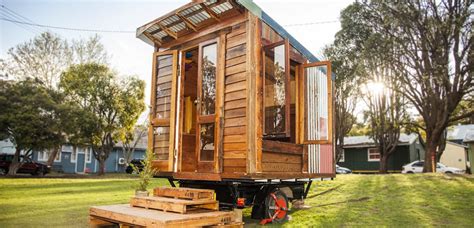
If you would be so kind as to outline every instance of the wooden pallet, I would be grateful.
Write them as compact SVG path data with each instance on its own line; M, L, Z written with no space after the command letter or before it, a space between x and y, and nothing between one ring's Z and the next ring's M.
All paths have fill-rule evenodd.
M162 197L151 196L153 197L132 197L130 203L131 206L136 207L140 207L150 209L154 209L161 210L165 212L175 212L179 213L184 214L190 211L198 209L207 209L216 211L219 210L219 204L217 200L211 199L187 200Z
M211 211L203 209L193 211L192 213L184 214L172 213L155 210L151 210L143 208L133 207L127 204L121 205L99 206L90 207L90 223L91 227L99 227L112 224L120 224L121 226L160 227L201 227L205 226L224 227L243 227L243 224L233 211Z
M193 200L206 199L215 199L215 194L214 190L201 189L185 188L180 188L160 187L156 187L158 188L154 188L153 194L154 196L165 197L175 198L182 199L189 199Z

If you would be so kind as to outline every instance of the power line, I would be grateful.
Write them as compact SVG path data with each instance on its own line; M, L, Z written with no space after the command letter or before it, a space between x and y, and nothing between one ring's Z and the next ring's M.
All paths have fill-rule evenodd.
M2 8L1 8L3 15L9 19L14 20L26 20L32 23L34 23L33 21L28 18L21 15L10 9L4 5L1 5ZM43 32L43 31L33 26L27 27L23 25L19 25L17 24L19 27L28 28L27 30L29 31L33 31L35 33L39 33Z
M17 26L20 28L21 28L30 33L35 34L36 34L36 31L32 30L33 29L29 27L21 24L14 24ZM3 18L4 17L11 18L11 16L2 11L0 11L0 16L1 14Z
M34 26L46 28L56 29L74 31L88 32L105 33L135 33L135 31L115 30L110 30L92 29L78 28L64 27L58 26L44 25L40 24L32 23L4 18L0 18L2 20L14 23L19 24Z

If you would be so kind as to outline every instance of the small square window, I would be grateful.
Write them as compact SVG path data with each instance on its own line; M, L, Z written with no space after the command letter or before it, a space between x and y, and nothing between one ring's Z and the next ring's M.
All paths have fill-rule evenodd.
M377 148L372 148L368 149L368 161L380 161L380 154Z

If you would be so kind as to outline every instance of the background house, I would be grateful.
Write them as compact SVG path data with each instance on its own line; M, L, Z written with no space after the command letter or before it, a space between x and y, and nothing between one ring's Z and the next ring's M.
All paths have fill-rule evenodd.
M446 144L445 150L441 156L440 161L443 164L452 167L458 168L464 170L466 170L467 160L467 146L465 145L447 141Z
M447 136L447 140L455 143L462 144L463 144L463 140L465 139L467 133L471 131L474 131L474 124L469 124L467 125L458 125L452 126L448 128Z
M464 139L463 138L463 143L465 143L468 147L468 154L467 158L468 168L470 169L470 173L473 174L474 172L474 130L471 130L467 132Z
M356 173L369 173L378 172L380 163L380 155L378 151L375 147L374 141L368 136L355 136L351 137L345 137L344 151L338 165L349 168ZM391 156L388 161L388 172L401 172L402 166L413 161L423 159L424 157L424 149L420 143L417 134L401 134L398 145L395 152Z
M75 148L71 145L63 145L61 151L55 159L52 168L55 171L65 173L76 173L80 174L87 173L94 173L98 172L99 164L92 154L92 149L89 147L77 147ZM124 159L124 154L122 149L122 145L119 141L115 146L113 150L106 161L106 172L111 173L121 173L125 172L126 166ZM132 158L144 158L147 145L147 137L146 135L139 140ZM15 150L13 144L8 140L0 141L0 153L14 154ZM33 154L32 160L42 163L46 163L49 157L49 151L40 151Z

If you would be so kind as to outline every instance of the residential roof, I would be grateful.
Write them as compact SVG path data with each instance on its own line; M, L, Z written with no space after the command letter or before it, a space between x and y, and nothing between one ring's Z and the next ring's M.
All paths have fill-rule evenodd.
M345 137L344 140L344 147L367 147L374 146L375 144L373 139L369 136L352 136L350 137ZM399 145L409 145L414 143L418 138L419 137L415 134L405 134L401 133L399 139Z
M465 136L463 140L464 143L469 142L474 142L474 130L471 130L467 131Z
M468 132L474 131L474 124L470 124L468 125L458 125L451 127L448 129L447 138L449 140L464 140Z
M240 12L240 8L244 8L259 18L275 30L281 36L288 39L291 45L307 58L311 62L315 62L319 61L316 57L292 36L280 25L251 0L213 0L203 1L195 0L187 4L136 29L136 37L151 45L155 43L165 43L182 36L197 32L201 29L209 26L216 22L215 18L221 18L232 17L236 15Z

